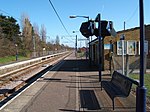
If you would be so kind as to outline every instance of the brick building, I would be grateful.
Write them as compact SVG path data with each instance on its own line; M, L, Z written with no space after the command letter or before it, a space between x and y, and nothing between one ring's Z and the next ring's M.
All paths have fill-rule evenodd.
M113 55L113 56L116 61L115 60L116 65L120 66L121 69L122 58L122 54L120 54L120 48L118 47L119 45L121 35L124 34L125 36L124 41L125 39L124 45L125 43L125 52L124 50L125 55L124 54L125 60L125 65L126 63L127 58L126 56L128 56L129 60L128 58L130 68L139 68L140 50L140 31L139 27L135 27L137 28L133 28L121 31L118 31L117 34L116 38L109 36L105 37L103 42L104 44L103 49L104 47L103 55L104 53L104 58L102 64L103 62L103 69L110 69L110 68L112 64L110 57ZM90 49L91 55L90 53L91 59L91 61L96 65L98 65L99 56L98 49L98 39L96 39L91 42L90 43ZM146 40L150 43L150 25L145 25L145 40ZM147 68L149 68L150 66L150 44L149 45L148 43L148 48L147 61L146 59L147 64ZM112 48L113 54L112 54L110 49L105 48L106 45L112 45ZM136 66L136 67L134 66L135 64ZM116 69L118 69L117 67Z

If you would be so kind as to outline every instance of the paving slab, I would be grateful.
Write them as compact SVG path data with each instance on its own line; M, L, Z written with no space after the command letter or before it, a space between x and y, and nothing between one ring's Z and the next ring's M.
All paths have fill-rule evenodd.
M112 109L112 102L111 100L104 90L101 91L100 83L98 80L98 73L97 68L93 67L90 67L87 60L83 58L82 59L74 57L74 54L71 54L70 56L66 58L60 63L52 69L49 70L45 75L41 77L33 84L25 90L19 95L11 101L5 106L1 109L1 112L135 112L136 106L135 96L131 93L130 96L126 98L116 98L115 101L115 110ZM110 72L108 71L103 71L102 74L103 74L102 79L103 80L110 78Z

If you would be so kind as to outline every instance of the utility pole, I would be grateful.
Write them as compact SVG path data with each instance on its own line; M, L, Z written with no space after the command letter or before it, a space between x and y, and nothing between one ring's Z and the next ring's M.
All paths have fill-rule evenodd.
M98 39L99 45L98 43L99 47L98 50L99 48L99 80L101 83L102 69L102 42L101 29L101 16L102 15L98 14L95 20L98 22Z
M77 36L76 34L76 38L75 42L76 40L75 45L75 51L76 49L75 54L76 58L77 56Z
M140 83L138 87L137 86L136 95L136 112L146 112L146 89L144 85L144 68L145 64L144 63L145 53L144 49L145 51L144 45L145 37L144 22L144 11L143 0L139 0L139 5L140 9L139 7L140 11L139 10L140 14L140 78L139 76L140 80Z
M72 15L73 16L69 16L69 18L75 18L79 17L83 18L87 18L88 22L89 20L89 16L84 16ZM87 54L88 50L87 52L88 47L86 43L86 60L87 58ZM77 46L76 44L75 46ZM76 36L76 38L77 38L77 37ZM87 40L88 42L88 39ZM76 43L77 45L77 42ZM76 48L76 50L77 50L77 49Z
M12 37L14 38L14 43L16 51L16 56L15 57L17 62L18 60L18 47L17 43L16 36Z
M120 38L122 49L122 72L123 76L125 72L124 71L124 67L125 69L124 64L124 48L125 50L124 45L124 41L125 43L124 39L125 37L123 33Z
M36 50L35 45L35 36L33 34L33 47L34 57L36 57L36 55L35 48Z
M35 48L36 49L35 43L35 39L34 30L32 26L32 37L33 49L33 54L32 52L34 59L36 56Z
M125 30L125 24L126 24L124 20L124 32Z
M16 52L16 61L18 61L18 46L15 42Z

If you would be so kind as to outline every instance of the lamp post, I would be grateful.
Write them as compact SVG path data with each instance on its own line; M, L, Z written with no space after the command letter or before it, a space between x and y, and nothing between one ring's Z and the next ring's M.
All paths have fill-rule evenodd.
M36 45L35 40L35 35L33 35L33 56L35 59L36 55L36 46L35 43Z
M89 22L89 16L82 16L72 15L68 17L73 18L77 18L78 17L87 18Z
M146 54L145 52L144 43L145 39L145 35L144 32L145 34L144 25L144 13L143 0L139 0L139 5L140 9L139 7L140 17L140 78L139 76L140 80L140 83L138 87L137 86L136 97L136 112L146 112L146 89L144 85L144 66L145 66L144 62L145 54Z
M99 80L101 83L102 71L102 38L103 40L101 33L102 33L101 30L101 16L99 13L96 17L95 21L99 22L98 23L98 36L99 34L98 38L99 48L98 47L99 51Z
M76 34L75 46L75 55L77 58L77 36ZM73 33L76 33L76 31L73 31Z
M16 41L16 36L13 37L14 41L14 45L16 50L16 54L15 55L16 61L18 61L18 45Z
M18 45L16 44L15 43L16 51L16 61L18 61L18 47L17 49Z
M50 45L47 43L51 43L50 42L51 37L50 36L46 36L46 44L48 44L48 46ZM46 53L48 56L50 53L50 47L49 46L47 50Z
M71 18L76 18L80 17L83 18L87 18L88 22L89 20L89 16L80 16L76 15L72 15L68 17ZM87 58L87 52L88 54L87 50L88 48L86 44L86 60ZM87 40L88 40L88 39L87 38Z
M75 49L76 51L77 47L77 35L71 35L67 36L69 35L65 35L61 36L61 39L68 37L76 37L76 38L75 42L74 41L74 39L69 41L72 42L70 43L75 43ZM64 43L68 43L70 42L66 42ZM75 33L75 31L72 32ZM76 54L75 53L75 55L76 55Z

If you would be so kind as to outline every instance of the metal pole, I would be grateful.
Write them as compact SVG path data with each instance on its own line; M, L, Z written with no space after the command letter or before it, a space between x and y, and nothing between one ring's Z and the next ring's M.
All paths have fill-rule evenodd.
M16 61L18 61L18 47L17 49L18 45L16 44L15 43L16 51Z
M15 39L15 45L16 51L16 55L15 58L16 56L16 61L18 61L18 47L17 49L18 46L16 40L16 36L14 37Z
M74 16L69 16L70 18L77 18L77 17L87 18L89 22L89 16L76 16L75 14ZM88 46L86 41L88 41L88 39L85 41L86 42L86 59L87 59L87 54L88 52L87 53ZM89 37L88 37L89 38ZM76 43L75 43L76 44ZM76 45L75 46L76 46Z
M144 20L143 5L143 0L140 0L140 49L141 47L140 52L140 60L141 62L140 66L141 64L140 69L140 86L144 86L144 64L145 66L144 61L144 43L145 39L144 30Z
M137 86L136 97L137 97L136 102L136 112L146 112L146 88L144 86L144 65L145 67L144 60L144 53L145 55L144 50L144 42L145 38L144 31L145 33L144 26L144 11L143 4L143 0L139 0L140 14L140 78L139 76L140 80L140 84L138 88Z
M122 44L122 73L124 76L124 40L121 40Z
M89 38L91 37L88 37L86 41L86 60L88 56L88 46ZM89 22L89 16L83 18L87 18ZM89 46L89 48L90 48L90 47Z
M35 52L36 54L35 49L35 36L33 34L33 50L34 54L33 54L35 58L36 56Z
M120 38L122 50L122 73L124 76L124 67L125 69L124 64L124 48L125 50L124 45L124 39L125 37L123 33Z
M101 15L99 14L97 15L98 23L98 28L99 34L98 38L99 42L99 80L101 83L101 78L102 72L101 74L102 70L102 43L101 30Z
M90 36L89 38L89 66L91 66L91 58L92 52L91 49L92 51L92 46L90 44ZM92 36L91 37L92 39ZM91 39L91 41L92 41L92 40Z
M112 55L113 51L112 40L110 40L110 53L109 51L110 54L109 59L110 57L109 66L110 74L112 74L112 68L111 70L112 66L111 64L112 62Z
M124 20L124 31L125 29L125 24L126 24Z
M76 37L75 48L76 52L75 50L76 53L75 54L77 58L77 34Z

